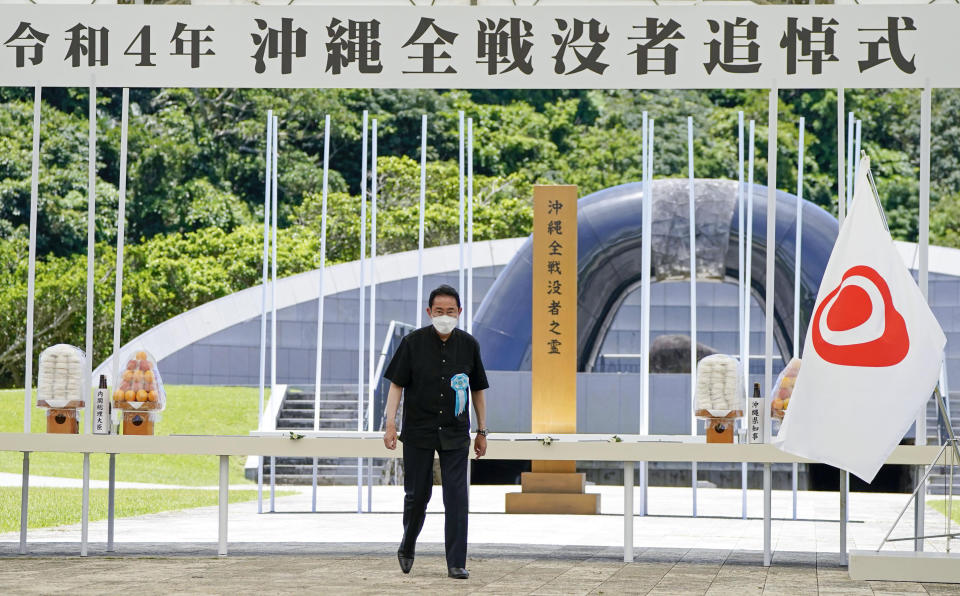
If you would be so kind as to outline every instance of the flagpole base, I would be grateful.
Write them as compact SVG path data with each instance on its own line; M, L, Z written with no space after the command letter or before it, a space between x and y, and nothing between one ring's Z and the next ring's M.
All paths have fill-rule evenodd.
M848 570L850 578L854 580L893 581L952 583L960 583L960 555L937 552L914 552L910 551L880 552L854 550L850 554L850 561Z

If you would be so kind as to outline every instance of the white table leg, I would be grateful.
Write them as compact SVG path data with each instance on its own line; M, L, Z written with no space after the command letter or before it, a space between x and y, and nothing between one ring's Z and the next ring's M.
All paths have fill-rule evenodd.
M647 462L639 462L638 480L639 488L639 510L638 515L645 516L648 514L647 491L647 477L648 469Z
M317 498L318 464L318 458L314 457L312 464L312 501L311 510L314 514L316 511Z
M633 562L633 494L634 462L627 461L623 463L624 482L624 562Z
M269 509L271 513L275 511L275 482L276 472L275 474L276 456L270 456L270 509Z
M840 533L839 556L841 565L848 565L847 537L848 509L849 473L841 470L840 483Z
M219 531L218 556L227 556L228 503L229 479L229 456L219 455L220 462L219 471Z
M81 545L80 556L87 556L88 550L89 503L90 477L90 453L83 453L82 500L81 525Z
M263 476L264 458L262 455L258 457L258 470L257 475L258 481L257 492L258 510L258 514L262 514L263 510Z
M106 552L114 552L114 532L115 510L115 454L109 454L108 473L108 513L107 520L107 543Z
M697 518L697 494L698 472L698 466L697 462L692 462L692 479L691 483L692 489L692 517Z
M925 483L922 479L925 471L924 467L918 465L917 470L918 478L921 478L920 482L922 486L917 492L914 502L914 552L922 552L924 549L924 540L919 537L924 535L925 517L925 502L926 488Z
M372 497L373 475L373 458L368 458L367 461L367 513L372 512ZM468 457L467 468L468 488L469 486L470 470L470 461Z
M763 541L764 545L763 564L765 567L769 567L772 561L771 538L772 495L772 475L770 463L763 463L763 501L764 505L763 518Z
M748 464L744 461L741 465L741 480L742 498L741 513L742 519L747 519L747 494L748 486Z
M26 554L27 550L26 542L27 538L28 516L29 473L29 452L23 452L23 465L22 476L21 499L20 534L19 554Z
M357 514L362 513L362 501L363 497L362 486L362 476L363 467L362 458L357 458Z
M798 463L794 462L792 465L792 519L797 520L797 510L798 488Z

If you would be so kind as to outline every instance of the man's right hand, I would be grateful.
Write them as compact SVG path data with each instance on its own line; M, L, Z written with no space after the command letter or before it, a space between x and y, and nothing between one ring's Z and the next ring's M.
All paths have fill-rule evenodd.
M396 427L393 425L387 425L383 438L384 444L388 449L392 450L396 449L397 441L397 436Z

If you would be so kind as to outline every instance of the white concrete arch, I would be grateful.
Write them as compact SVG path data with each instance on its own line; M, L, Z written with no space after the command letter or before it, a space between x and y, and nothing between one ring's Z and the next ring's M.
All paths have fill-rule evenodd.
M226 328L258 316L261 312L261 285L257 285L209 302L178 315L150 329L126 343L120 350L121 357L133 349L146 348L159 361L185 347ZM318 298L320 269L278 279L276 293L278 310ZM417 263L417 250L378 256L373 274L378 284L405 279L416 275ZM475 268L502 266L509 262L526 238L474 242L473 263ZM324 274L324 297L359 289L359 272L360 260L328 266ZM459 270L459 248L457 244L425 249L424 254L424 275L440 274ZM93 380L101 374L110 375L111 353L93 372Z

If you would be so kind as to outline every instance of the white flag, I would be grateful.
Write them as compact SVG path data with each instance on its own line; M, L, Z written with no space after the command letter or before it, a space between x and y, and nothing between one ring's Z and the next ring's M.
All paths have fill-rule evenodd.
M893 243L868 180L869 158L862 159L851 209L843 224L821 282L805 342L799 375L776 443L784 451L845 469L870 483L930 397L939 377L946 337Z

